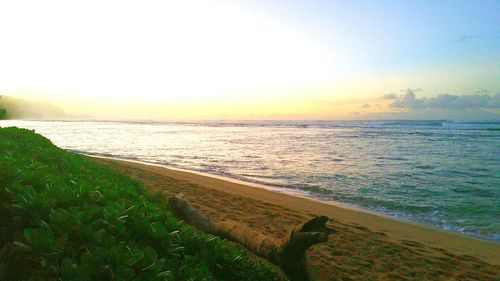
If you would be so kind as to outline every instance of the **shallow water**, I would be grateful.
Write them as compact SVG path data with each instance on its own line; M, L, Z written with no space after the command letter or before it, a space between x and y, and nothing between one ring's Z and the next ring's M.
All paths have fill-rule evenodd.
M242 122L96 122L18 121L0 121L0 126L16 126L32 129L50 139L57 145L65 149L92 154L164 164L175 167L205 172L257 183L302 191L308 196L329 200L335 200L417 222L486 239L500 241L500 122L392 121L346 121Z

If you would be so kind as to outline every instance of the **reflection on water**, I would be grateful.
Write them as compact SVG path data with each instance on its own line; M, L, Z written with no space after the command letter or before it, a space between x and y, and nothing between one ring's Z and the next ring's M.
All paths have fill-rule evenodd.
M88 153L164 164L176 167L206 172L258 183L300 190L310 196L336 200L418 222L489 239L500 241L500 122L481 122L457 123L437 121L287 122L207 122L185 123L71 122L1 121L0 126L15 126L33 129L52 140L55 144L66 149Z

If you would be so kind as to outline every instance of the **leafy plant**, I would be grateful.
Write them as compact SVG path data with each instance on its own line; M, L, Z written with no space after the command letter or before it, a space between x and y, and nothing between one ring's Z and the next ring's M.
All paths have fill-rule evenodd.
M0 128L0 280L278 280L278 275L266 265L256 261L217 237L199 232L177 220L167 208L167 204L161 197L151 193L134 180L75 154L70 153L56 147L47 139L28 130L13 128Z

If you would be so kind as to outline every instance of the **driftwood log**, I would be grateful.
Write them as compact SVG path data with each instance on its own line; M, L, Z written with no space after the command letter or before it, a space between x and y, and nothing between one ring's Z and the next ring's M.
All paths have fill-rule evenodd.
M298 280L304 281L311 280L307 268L307 263L306 250L313 245L327 241L328 235L332 231L324 225L330 218L323 216L315 217L308 221L298 225L291 230L281 239L276 239L255 231L241 224L231 221L218 221L214 222L194 209L188 201L184 198L182 194L177 194L170 199L169 203L175 215L189 224L202 231L214 234L238 242L259 256L271 262L281 268L291 281Z

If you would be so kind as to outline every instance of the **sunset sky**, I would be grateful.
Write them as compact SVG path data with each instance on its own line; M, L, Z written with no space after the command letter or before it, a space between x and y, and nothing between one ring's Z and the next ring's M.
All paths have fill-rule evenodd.
M0 1L0 95L52 102L70 114L110 118L218 119L343 119L405 117L412 118L437 117L441 118L500 117L500 2L496 1L144 1L16 1Z

